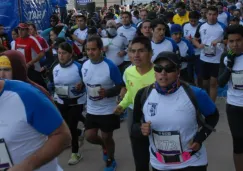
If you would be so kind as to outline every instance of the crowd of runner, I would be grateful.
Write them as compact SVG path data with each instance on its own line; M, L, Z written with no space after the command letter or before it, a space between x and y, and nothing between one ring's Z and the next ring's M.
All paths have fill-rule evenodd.
M136 171L167 171L171 170L190 171L206 171L208 164L206 149L203 144L209 135L214 131L219 119L219 112L215 104L218 87L224 87L228 84L226 111L233 142L233 157L236 171L243 171L243 14L243 1L201 0L191 0L187 2L161 0L160 4L155 1L148 4L138 4L132 3L129 7L116 5L91 13L73 9L66 14L65 6L59 6L60 11L56 14L56 9L50 19L50 28L39 32L35 24L30 22L20 23L17 28L12 30L12 42L4 31L4 26L0 24L0 150L0 170L17 171L61 171L56 158L64 149L71 147L71 155L68 164L74 165L80 162L83 157L80 149L85 138L88 143L100 145L105 165L104 171L115 171L117 167L113 134L115 130L120 128L120 121L126 120ZM78 127L79 122L83 122L83 128Z

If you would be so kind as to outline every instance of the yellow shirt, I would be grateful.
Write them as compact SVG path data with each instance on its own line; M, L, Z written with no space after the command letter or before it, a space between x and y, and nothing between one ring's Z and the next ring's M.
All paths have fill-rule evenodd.
M174 15L173 20L174 23L177 24L182 25L187 22L189 22L189 13L187 10L186 13L184 16L179 16L178 14Z
M127 92L125 95L125 96L119 105L124 109L128 107L129 105L134 104L134 100L137 93L140 89L149 85L155 82L155 75L153 67L149 72L145 73L147 74L142 75L137 71L136 66L132 66L132 67L126 69L124 73L124 75L126 86Z

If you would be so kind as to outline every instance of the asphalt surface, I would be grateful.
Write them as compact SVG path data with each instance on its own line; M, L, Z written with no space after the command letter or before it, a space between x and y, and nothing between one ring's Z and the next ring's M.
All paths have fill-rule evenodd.
M206 140L205 144L207 148L209 165L208 167L208 171L234 171L234 167L232 153L232 142L230 133L227 121L227 117L225 111L225 99L219 97L216 103L218 107L220 114L220 120L216 128L217 130L216 132L211 134L209 138ZM83 155L83 159L77 165L73 166L68 166L67 162L69 158L71 153L70 149L65 150L59 157L59 162L62 167L65 171L103 171L105 164L102 158L102 152L100 147L85 142L83 146L80 150ZM128 133L126 127L126 120L121 125L121 129L114 132L114 137L116 145L116 150L115 157L118 165L117 167L117 171L135 171L135 169L131 149L130 142L128 137Z

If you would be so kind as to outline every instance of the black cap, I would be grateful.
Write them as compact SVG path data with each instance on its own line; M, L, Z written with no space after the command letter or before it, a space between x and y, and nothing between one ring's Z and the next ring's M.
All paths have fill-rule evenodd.
M173 52L165 51L160 53L159 53L153 63L157 63L158 61L162 59L166 59L173 63L174 64L178 67L180 67L181 63L180 56Z

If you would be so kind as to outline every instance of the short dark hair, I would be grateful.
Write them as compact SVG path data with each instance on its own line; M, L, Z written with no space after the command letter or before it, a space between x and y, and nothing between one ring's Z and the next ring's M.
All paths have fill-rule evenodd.
M68 43L66 42L62 42L64 43L59 44L58 48L59 48L72 54L73 52L72 46Z
M215 6L210 6L206 9L208 9L208 11L213 11L218 13L218 8Z
M220 6L224 7L223 3L222 2L218 2L216 5L216 6Z
M91 36L90 36L87 41L87 43L90 42L96 42L98 48L101 49L103 48L103 44L102 40L99 36L95 35Z
M176 4L176 8L180 8L185 9L186 7L185 3L183 2L179 2Z
M150 39L144 36L140 36L136 37L132 40L131 45L136 44L134 43L139 43L143 44L146 49L150 52L152 52L151 41Z
M162 20L160 19L154 19L154 21L153 19L151 23L151 27L154 31L154 27L155 28L160 24L165 26L165 28L167 24Z
M171 11L167 11L166 13L165 11L165 17L168 19L173 18L175 14L173 14L175 13Z
M226 37L227 39L229 35L232 34L238 34L242 36L243 38L243 26L241 25L230 25L226 30Z
M87 17L84 15L78 15L77 14L76 19L79 18L83 18L85 22L87 21Z
M121 13L121 16L124 15L124 14L129 16L129 18L132 18L132 16L130 12L126 11L125 11Z
M189 19L199 19L200 17L200 13L199 15L198 11L191 11L189 14Z

